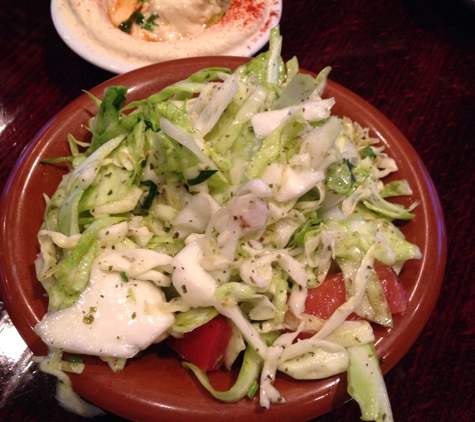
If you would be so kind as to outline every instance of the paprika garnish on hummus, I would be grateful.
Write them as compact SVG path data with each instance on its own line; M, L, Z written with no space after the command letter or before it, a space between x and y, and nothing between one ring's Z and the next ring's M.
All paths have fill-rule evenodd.
M52 7L54 21L59 33L71 48L90 61L95 62L87 54L111 59L103 67L122 72L153 63L180 58L211 55L234 55L249 56L256 52L254 45L260 41L260 48L265 44L270 28L279 23L281 9L281 0L93 0L53 0ZM75 42L83 46L76 48Z

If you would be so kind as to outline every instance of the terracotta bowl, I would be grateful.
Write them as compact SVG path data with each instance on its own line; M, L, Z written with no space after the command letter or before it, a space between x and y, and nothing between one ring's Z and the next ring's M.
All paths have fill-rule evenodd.
M164 346L157 345L129 361L123 373L114 373L97 358L88 357L83 375L70 375L75 391L88 400L109 411L130 419L142 421L173 421L190 420L208 422L225 420L232 421L305 421L330 411L349 399L346 390L346 374L319 381L295 381L280 373L275 385L287 400L287 404L273 406L268 410L260 408L257 398L233 404L226 404L216 401L201 387L192 374L183 369L178 358ZM87 95L82 95L54 117L28 145L11 174L2 198L0 213L1 275L1 294L13 322L28 345L36 355L45 355L46 347L34 333L33 328L46 312L47 298L35 275L34 261L38 251L37 235L44 210L43 192L51 196L65 171L61 166L39 165L40 159L68 155L67 133L71 133L78 139L87 138L88 134L83 126L97 111ZM333 114L350 117L371 130L372 136L378 136L399 165L399 170L394 177L407 179L414 191L414 196L406 201L420 201L413 220L403 225L402 229L408 240L418 245L423 253L423 259L407 262L400 277L410 297L408 309L401 315L395 317L393 329L376 329L377 340L376 347L379 357L384 359L382 369L385 374L400 360L417 338L429 317L437 299L444 273L446 254L446 241L443 217L437 193L425 167L411 145L390 121L364 100L336 83L329 81L324 96L336 98ZM100 98L105 87L112 85L124 85L129 87L128 101L141 99L179 80L204 67L225 66L233 69L248 60L240 57L203 57L160 63L118 76L90 91ZM217 389L228 389L237 374L223 372L211 375L211 379Z

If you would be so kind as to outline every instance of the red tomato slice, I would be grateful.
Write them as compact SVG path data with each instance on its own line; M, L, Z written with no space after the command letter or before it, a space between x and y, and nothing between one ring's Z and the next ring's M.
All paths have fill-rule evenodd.
M402 313L407 307L408 301L408 297L402 285L399 281L397 276L391 267L380 263L375 263L375 270L382 285L383 290L389 305L390 313L395 314Z
M346 298L345 284L344 283L343 275L340 273L338 274L330 275L326 277L320 286L308 290L307 298L305 304L305 313L313 315L327 320L336 310L340 306L345 302Z
M321 285L313 289L309 289L305 305L305 313L313 315L327 320L336 310L340 306L345 302L346 298L344 279L342 273L327 276ZM381 263L375 263L374 267L380 281L391 312L393 314L401 313L406 309L408 301L408 297L401 283L391 267ZM347 319L360 319L357 315L353 313Z
M305 304L305 313L313 315L327 320L336 310L340 306L346 301L346 289L343 276L340 272L339 274L328 275L321 284L320 286L308 290L307 298ZM347 320L357 320L362 318L352 312L347 318Z
M232 328L222 316L218 315L207 323L186 334L181 338L175 338L170 336L167 341L168 345L184 359L192 363L200 369L206 372L220 369L227 348L232 335Z

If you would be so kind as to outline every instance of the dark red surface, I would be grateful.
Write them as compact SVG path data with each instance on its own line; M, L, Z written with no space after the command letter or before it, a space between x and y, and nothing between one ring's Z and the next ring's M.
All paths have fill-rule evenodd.
M473 191L475 180L475 137L473 129L475 110L475 16L465 3L454 0L425 1L391 0L380 2L358 0L346 1L284 0L284 12L280 29L284 36L283 58L297 55L303 68L316 71L327 65L333 66L331 78L364 98L386 115L407 137L428 168L440 197L446 218L449 250L446 273L440 297L427 325L403 359L385 377L396 421L469 421L475 419L475 367L474 363L475 323L473 319L475 288L473 277L475 267ZM3 7L0 17L0 189L4 188L8 175L23 148L56 113L82 92L113 76L86 63L69 50L57 36L50 20L48 2L18 1ZM14 361L4 352L6 344L1 343L0 420L38 421L81 420L63 411L54 401L54 381L28 366L19 372L20 360ZM316 419L320 422L359 420L358 407L352 402ZM8 328L8 321L3 317L0 335ZM101 420L120 420L112 415Z

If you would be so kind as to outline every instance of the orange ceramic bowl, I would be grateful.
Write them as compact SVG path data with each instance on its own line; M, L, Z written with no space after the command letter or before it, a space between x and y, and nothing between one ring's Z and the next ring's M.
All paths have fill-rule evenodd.
M173 421L192 420L196 422L231 421L259 422L280 420L291 421L305 421L330 411L349 399L345 374L318 381L297 381L279 373L275 385L286 399L287 404L273 406L268 411L259 406L257 397L252 400L246 399L234 404L226 404L213 399L199 384L191 373L184 370L178 358L164 346L158 345L150 348L128 362L124 371L114 374L99 358L87 357L85 372L80 375L70 375L75 391L88 400L101 407L126 418L141 421ZM35 276L34 261L38 252L37 235L44 210L43 192L51 196L65 171L62 166L40 165L40 159L68 155L67 133L71 133L78 139L87 139L88 133L83 126L97 112L88 95L82 95L55 116L29 144L11 174L2 198L0 213L1 275L1 294L13 322L28 345L36 355L44 355L47 349L32 329L47 311L47 296ZM371 129L371 134L380 138L387 151L398 162L399 170L393 177L408 180L414 192L412 198L400 199L404 206L415 200L420 202L413 220L404 224L402 230L408 240L418 245L423 253L423 259L406 262L400 277L410 299L407 311L394 317L394 327L390 329L376 328L376 347L379 357L384 358L382 368L384 374L399 361L415 341L428 319L437 299L444 273L446 254L446 241L443 217L437 194L426 168L409 142L391 122L373 107L355 94L329 80L324 97L335 97L334 114L350 118ZM128 101L141 99L205 67L222 66L233 69L249 59L239 57L199 57L156 64L118 76L90 91L100 98L105 87L112 85L123 85L129 87ZM211 374L211 380L217 389L228 389L237 373L220 372Z

